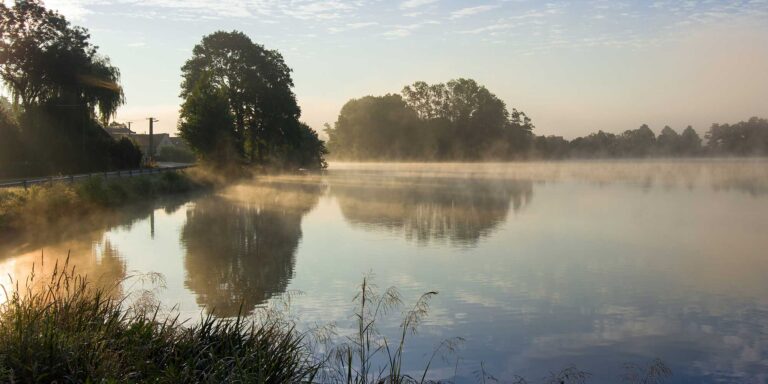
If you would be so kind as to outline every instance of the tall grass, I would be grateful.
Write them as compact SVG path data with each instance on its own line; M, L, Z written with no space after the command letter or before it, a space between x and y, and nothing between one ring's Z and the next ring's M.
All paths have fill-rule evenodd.
M424 368L415 376L403 372L403 363L410 361L404 353L408 338L416 333L419 325L428 314L430 300L439 293L432 291L422 294L412 307L403 312L398 334L393 337L384 336L377 326L383 317L401 307L403 303L400 295L395 287L391 287L380 293L368 277L365 277L360 287L360 292L354 297L355 305L354 319L357 333L346 337L347 341L332 348L329 363L324 366L324 379L328 382L350 384L367 384L390 383L394 384L417 383L433 383L426 379L434 359L446 353L450 355L463 340L459 338L445 340L436 347L431 355L424 363Z
M300 333L279 319L268 319L258 323L246 321L243 317L222 319L206 316L197 323L186 326L176 317L160 318L158 306L133 306L111 294L111 289L92 286L86 277L76 274L75 269L65 264L56 267L41 288L34 275L22 285L15 281L15 288L0 309L0 383L78 383L93 382L126 383L143 382L166 383L234 382L265 383L311 382L317 369Z

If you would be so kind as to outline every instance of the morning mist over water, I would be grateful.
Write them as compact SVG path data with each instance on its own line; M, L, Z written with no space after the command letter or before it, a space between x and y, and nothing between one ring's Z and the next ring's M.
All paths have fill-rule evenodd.
M219 192L147 207L142 214L131 214L64 241L27 239L4 243L0 271L20 277L43 258L48 268L66 253L89 275L113 280L138 271L154 271L166 276L164 286L155 292L163 303L180 303L174 310L195 320L199 311L230 317L266 306L281 307L287 300L302 327L334 323L340 331L353 327L351 293L362 275L373 271L375 283L396 285L406 299L414 299L425 290L439 290L421 327L409 348L406 369L416 373L433 349L443 338L463 337L458 368L455 360L434 362L434 375L472 383L479 362L496 376L544 377L555 367L575 366L592 373L592 382L611 382L624 373L623 364L644 364L659 357L668 365L679 382L715 382L764 377L768 297L766 239L760 230L768 219L768 169L764 160L721 160L536 163L512 164L333 163L322 176L266 176L234 185ZM380 323L383 332L397 332L399 318Z

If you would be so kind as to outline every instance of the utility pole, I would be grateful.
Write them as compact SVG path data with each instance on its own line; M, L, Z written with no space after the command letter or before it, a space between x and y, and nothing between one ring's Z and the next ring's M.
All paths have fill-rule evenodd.
M153 125L154 123L160 121L152 117L148 117L149 123L149 151L148 156L147 158L150 165L153 163L154 157L154 144L153 129Z

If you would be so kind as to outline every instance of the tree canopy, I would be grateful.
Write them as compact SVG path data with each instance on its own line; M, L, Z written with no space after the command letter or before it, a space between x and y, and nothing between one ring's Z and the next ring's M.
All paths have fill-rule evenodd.
M13 106L3 108L4 117L0 134L7 145L15 148L14 156L0 164L0 173L24 175L99 170L139 166L134 160L141 158L138 147L129 143L116 143L102 128L101 124L105 123L125 101L119 81L120 71L106 57L99 55L98 48L90 43L90 35L86 29L72 25L61 15L45 8L40 0L17 0L11 5L0 4L0 78L11 94Z
M491 159L508 159L523 155L528 147L533 125L525 114L514 109L509 113L505 103L483 86L470 79L458 79L443 83L430 85L424 82L417 82L404 88L402 94L391 94L383 96L371 96L350 100L342 109L334 126L326 129L329 136L329 149L332 155L339 158L358 159L470 160Z
M324 145L308 126L299 122L301 112L292 89L291 69L287 66L279 52L266 49L241 32L224 32L220 31L206 36L194 48L192 57L182 66L183 80L181 86L181 97L185 100L181 112L180 132L201 157L217 161L231 161L236 158L258 164L274 164L286 166L320 167L324 165ZM316 151L306 156L296 156L298 149Z
M708 142L708 146L712 152L722 155L752 156L759 155L768 155L768 119L755 117L751 117L748 121L744 121L734 124L713 124L706 135Z
M123 91L119 83L120 71L110 64L109 58L98 55L98 49L89 42L90 36L86 29L72 25L62 16L55 11L47 10L38 0L17 0L11 8L0 4L0 76L11 92L15 102L25 108L49 103L66 104L83 107L97 111L104 122L108 119L124 101Z

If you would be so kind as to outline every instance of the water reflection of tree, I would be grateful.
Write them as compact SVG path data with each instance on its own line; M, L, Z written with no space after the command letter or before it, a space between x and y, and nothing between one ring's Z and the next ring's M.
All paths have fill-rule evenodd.
M350 223L363 227L403 232L406 238L425 244L431 241L446 241L454 245L468 246L476 245L479 239L486 236L507 219L510 207L516 212L531 200L534 184L529 180L473 178L427 177L404 177L383 179L367 176L349 183L350 177L331 184L331 193L337 198L343 215Z
M293 275L295 263L295 253L302 235L301 218L317 204L321 191L318 185L284 182L268 182L259 184L232 188L221 196L202 199L189 208L181 236L186 248L185 266L186 270L186 286L196 294L198 303L220 316L236 316L242 305L243 312L247 313L277 294L283 293Z

